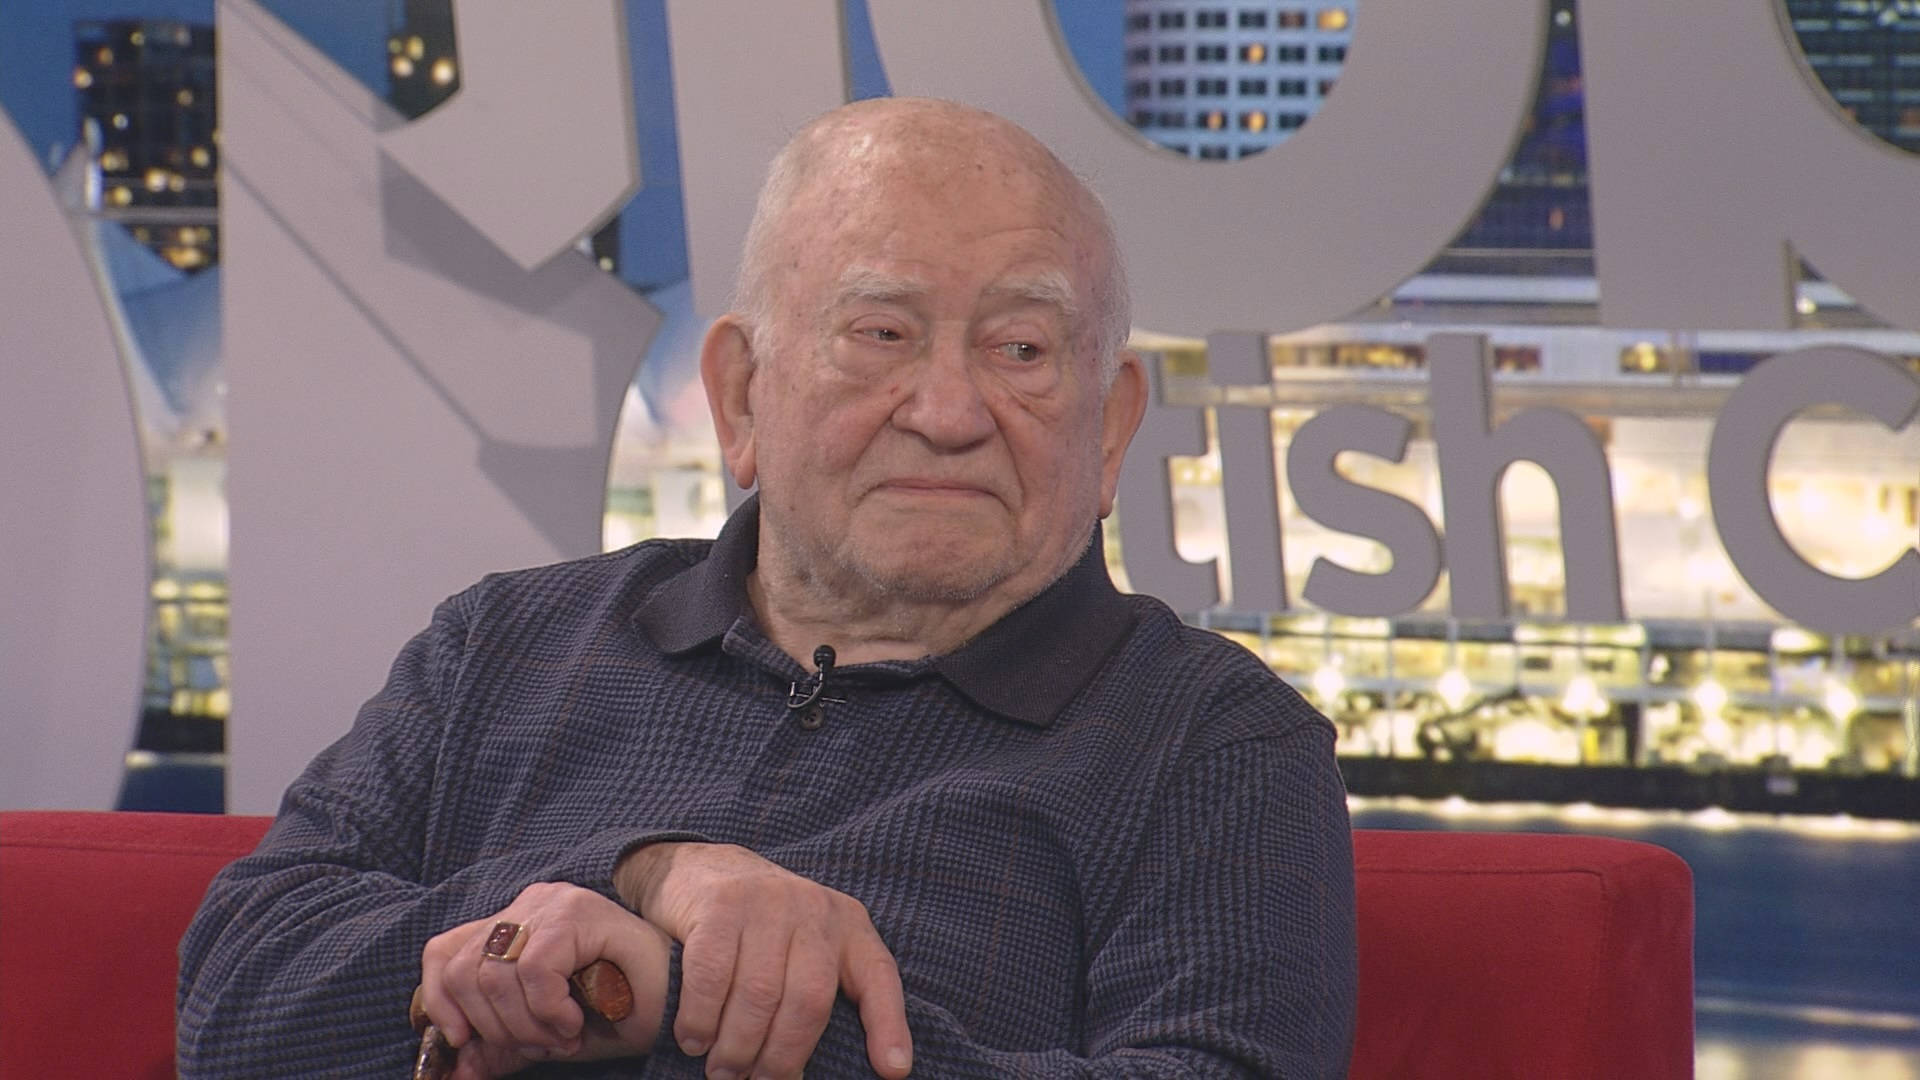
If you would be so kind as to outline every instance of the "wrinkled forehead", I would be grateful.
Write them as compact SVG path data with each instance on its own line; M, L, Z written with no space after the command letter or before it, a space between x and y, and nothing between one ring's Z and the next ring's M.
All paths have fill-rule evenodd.
M1074 176L1047 150L1023 130L987 116L929 116L912 114L853 118L811 132L788 224L834 222L853 209L919 206L945 209L953 220L965 217L1006 223L1024 220L1059 231L1079 246L1097 245L1089 195Z

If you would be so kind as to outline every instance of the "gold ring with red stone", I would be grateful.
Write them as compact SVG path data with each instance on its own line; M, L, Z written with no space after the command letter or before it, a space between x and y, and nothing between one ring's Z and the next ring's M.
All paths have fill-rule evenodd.
M482 949L482 955L488 959L509 962L517 961L525 946L528 934L525 925L510 921L502 920L495 923L488 935Z

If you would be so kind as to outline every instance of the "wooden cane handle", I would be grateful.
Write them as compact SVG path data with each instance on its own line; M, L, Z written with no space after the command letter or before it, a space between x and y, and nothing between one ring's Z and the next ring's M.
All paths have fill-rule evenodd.
M571 996L590 1014L615 1023L627 1018L632 1012L633 1000L631 985L621 970L609 960L599 959L576 972L569 979ZM413 1029L422 1036L413 1071L413 1080L442 1080L450 1074L458 1055L428 1016L424 1007L422 987L415 987L409 1006L409 1019Z
M575 972L570 979L571 992L577 1001L609 1022L618 1022L627 1018L633 1011L633 995L631 985L621 970L611 961L600 959Z

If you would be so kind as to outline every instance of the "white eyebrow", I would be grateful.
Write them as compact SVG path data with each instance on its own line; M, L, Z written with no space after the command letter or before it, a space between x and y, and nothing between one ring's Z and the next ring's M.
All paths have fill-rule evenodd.
M932 287L922 279L868 267L849 267L841 276L834 298L835 306L860 301L892 303L924 296ZM1071 281L1063 271L1055 269L1007 277L995 282L985 290L987 296L1054 307L1068 320L1078 317L1079 309Z
M922 280L867 267L849 267L841 276L834 300L835 306L857 301L894 302L924 295L930 287Z
M1063 271L1053 269L1032 274L1009 277L995 283L987 289L987 296L1001 297L1053 307L1070 321L1078 317L1079 308L1071 281Z

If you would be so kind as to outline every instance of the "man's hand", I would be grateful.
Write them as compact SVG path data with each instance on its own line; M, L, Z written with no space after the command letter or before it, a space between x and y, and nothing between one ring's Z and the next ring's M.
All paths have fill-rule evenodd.
M881 1076L899 1080L911 1067L912 1050L897 965L859 901L779 867L747 849L731 845L662 842L639 849L622 861L613 878L620 897L652 923L683 943L681 993L674 1030L679 1046L690 1055L706 1054L708 1077L798 1077L828 1022L836 993L842 990L859 1008L871 1064Z
M625 908L593 891L566 884L544 883L530 886L498 914L456 927L429 940L422 953L421 1002L431 1020L460 1052L452 1080L487 1080L545 1060L583 1060L639 1055L649 1052L660 1028L672 939ZM633 1012L609 1030L603 1025L591 1025L568 991L571 973L599 958L609 960L624 971L635 995ZM499 920L525 926L525 946L511 962L483 957L482 945Z

